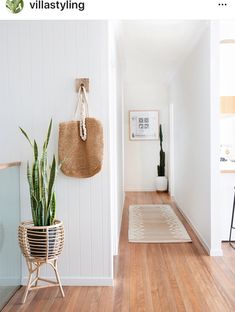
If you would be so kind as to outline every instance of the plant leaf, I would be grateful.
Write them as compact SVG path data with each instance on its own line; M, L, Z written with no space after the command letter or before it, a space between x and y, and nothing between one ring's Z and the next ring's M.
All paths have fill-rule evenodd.
M33 194L31 197L31 208L33 220L35 226L38 226L39 225L38 218L38 205L37 200Z
M40 162L40 174L41 192L41 196L42 202L43 208L42 206L44 218L44 224L46 224L47 208L47 155L46 150L42 152L42 154Z
M34 193L35 198L36 198L38 202L39 200L40 195L39 182L39 169L38 160L36 160L33 165L32 174L32 178Z
M20 127L19 128L28 141L33 148L33 145L26 132Z
M38 158L38 147L36 142L34 139L34 157L36 161Z
M43 146L43 150L46 150L47 149L50 137L52 125L52 118L51 118L47 133L46 139Z
M32 196L34 192L33 187L32 179L32 175L30 171L29 162L27 162L27 177L30 190L30 195Z
M50 170L50 174L48 186L48 202L47 207L49 207L50 203L53 190L55 180L56 170L56 165L55 154L53 157L52 165Z
M44 223L44 212L42 208L42 201L40 201L39 200L37 209L38 213L38 217L37 215L38 218L39 226L42 226L46 225Z
M29 186L30 194L31 208L32 216L34 224L35 225L37 225L37 217L36 213L37 207L37 202L34 196L34 190L33 185L32 176L29 165L29 162L27 162L27 177Z
M50 211L49 221L49 225L52 225L54 222L55 218L56 202L55 192L53 192L52 198L49 211Z

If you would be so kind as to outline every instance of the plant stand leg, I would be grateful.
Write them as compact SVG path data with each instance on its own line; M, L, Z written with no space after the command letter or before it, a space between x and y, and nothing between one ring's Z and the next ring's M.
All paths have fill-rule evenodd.
M57 281L59 285L62 297L65 297L63 289L61 283L60 277L58 271L57 264L57 260L54 260L54 264L53 266L55 273Z
M229 241L230 246L234 249L235 249L235 248L232 242L232 230L235 229L234 224L233 226L234 220L235 204L235 192L234 194L233 207L232 211L231 224L230 228Z
M29 272L29 276L27 285L23 296L22 303L24 304L26 300L29 290L31 283L32 276L33 272L32 267L32 263L27 261L27 265Z
M35 288L38 284L38 280L40 272L40 263L36 263L37 266L36 277L37 278L35 284Z

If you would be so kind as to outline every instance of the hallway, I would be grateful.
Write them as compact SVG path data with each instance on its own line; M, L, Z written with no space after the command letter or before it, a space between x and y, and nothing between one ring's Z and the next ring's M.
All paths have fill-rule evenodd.
M30 293L25 304L20 304L23 288L18 291L2 312L12 312L17 311L28 312L65 311L96 312L113 311L117 312L158 311L208 311L235 311L235 292L234 288L235 278L235 262L234 251L225 243L223 247L224 257L208 257L204 250L193 232L179 213L168 195L164 193L148 192L127 192L126 196L122 224L119 255L115 260L115 287L64 287L65 293L65 299L60 298L59 289L44 289ZM128 208L130 204L147 204L170 203L184 224L192 239L193 243L168 244L138 244L128 243Z

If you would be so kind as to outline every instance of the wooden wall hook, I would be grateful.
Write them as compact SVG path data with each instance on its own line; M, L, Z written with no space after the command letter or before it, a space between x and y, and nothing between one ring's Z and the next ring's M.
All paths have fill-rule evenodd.
M81 85L83 85L85 88L87 93L88 91L89 93L89 78L79 78L75 80L76 92L78 92Z

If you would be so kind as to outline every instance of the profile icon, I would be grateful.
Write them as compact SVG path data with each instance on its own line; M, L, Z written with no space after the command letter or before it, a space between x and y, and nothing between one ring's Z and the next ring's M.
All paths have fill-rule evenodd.
M17 13L21 12L24 6L24 1L22 0L7 0L6 2L6 6L8 10L12 12L13 14L17 14Z

